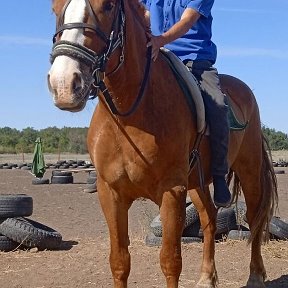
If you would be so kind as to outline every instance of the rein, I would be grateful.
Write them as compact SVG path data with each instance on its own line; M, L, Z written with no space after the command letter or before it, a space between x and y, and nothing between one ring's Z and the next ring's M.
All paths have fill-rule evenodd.
M114 103L110 93L105 84L103 80L102 79L99 83L99 88L103 95L112 113L119 116L125 117L130 115L135 111L143 97L148 78L151 64L151 55L152 49L150 45L147 50L147 56L146 54L147 59L145 69L144 75L138 95L134 103L130 109L126 112L125 113L119 112Z
M56 57L61 56L67 56L80 62L91 68L91 79L86 94L90 95L89 100L95 99L97 97L99 89L101 91L112 113L119 116L129 116L135 111L143 97L149 74L151 63L151 46L147 50L147 60L144 75L138 95L133 105L127 112L123 113L117 110L112 97L105 83L101 78L102 74L105 73L107 63L112 53L119 47L121 48L121 53L117 67L109 74L115 73L121 66L124 62L124 43L125 17L123 0L121 1L117 11L115 14L112 28L109 38L98 26L97 22L97 17L94 12L89 0L85 0L88 8L88 12L93 21L93 25L86 23L70 23L64 24L65 11L72 0L68 0L64 6L60 15L59 18L56 31L53 37L53 46L50 61L52 65ZM89 29L94 31L106 45L105 51L99 54L83 45L69 41L63 40L57 40L58 35L64 31L70 29ZM118 31L117 36L113 37L117 28Z

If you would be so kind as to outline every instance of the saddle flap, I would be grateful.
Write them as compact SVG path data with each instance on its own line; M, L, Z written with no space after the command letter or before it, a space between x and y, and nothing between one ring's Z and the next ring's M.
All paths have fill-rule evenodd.
M184 96L187 97L192 98L196 109L197 127L197 132L202 133L205 129L205 109L203 100L201 92L196 79L183 63L174 53L169 50L165 48L161 48L161 52L168 61L169 66L172 68L173 72L178 74L184 81L185 86L186 85L187 89L183 89L184 91L188 89L189 94ZM180 86L183 84L179 82Z

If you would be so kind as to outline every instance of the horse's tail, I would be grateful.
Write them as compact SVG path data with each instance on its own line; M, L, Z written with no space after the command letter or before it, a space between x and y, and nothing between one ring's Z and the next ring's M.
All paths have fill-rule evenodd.
M271 152L269 145L262 132L262 159L260 179L261 191L261 195L258 212L250 228L251 234L248 242L251 243L256 236L265 232L263 239L264 241L268 241L269 237L269 223L273 215L275 210L278 206L278 202L277 181L276 177L272 163L272 159ZM241 191L241 186L240 181L237 175L230 169L228 176L228 183L230 183L233 177L233 202L237 201L238 197Z

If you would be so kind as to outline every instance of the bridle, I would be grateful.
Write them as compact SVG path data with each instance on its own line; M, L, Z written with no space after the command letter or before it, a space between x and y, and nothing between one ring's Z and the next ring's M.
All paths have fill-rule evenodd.
M89 15L91 17L93 24L83 23L70 23L64 24L64 18L66 10L72 0L68 0L65 4L58 19L56 31L53 37L53 43L54 43L50 59L52 65L56 57L61 56L66 56L79 61L89 67L92 72L89 86L86 93L92 95L89 99L94 99L97 95L101 80L101 74L105 72L106 65L112 53L119 47L121 48L121 53L118 65L114 71L122 65L124 61L124 39L125 17L122 0L120 2L114 15L113 26L110 35L107 37L105 33L99 28L97 17L94 12L89 0L85 0ZM71 41L61 40L57 41L57 38L63 31L72 29L88 29L94 31L105 44L106 49L100 54L98 54L92 50L81 44L72 42Z
M147 57L144 75L138 94L135 101L130 109L124 113L119 111L116 107L110 93L101 77L105 73L106 65L112 53L120 46L121 50L118 66L109 74L116 72L124 62L124 43L125 17L123 0L118 1L120 2L115 13L112 29L109 38L98 26L97 16L96 16L91 5L90 0L85 0L88 8L88 12L93 21L93 25L86 23L70 23L64 24L64 17L66 9L72 0L68 0L65 4L59 17L56 31L53 38L53 47L50 60L52 64L57 56L63 55L79 61L85 63L92 71L90 83L84 93L83 93L85 97L91 95L89 99L93 99L97 97L99 90L101 91L112 113L119 116L129 116L135 111L144 95L145 90L149 74L151 62L151 55L152 47L150 46L147 50L146 57ZM68 29L76 29L90 29L96 33L106 45L106 49L100 54L98 54L83 45L64 40L56 41L59 34Z

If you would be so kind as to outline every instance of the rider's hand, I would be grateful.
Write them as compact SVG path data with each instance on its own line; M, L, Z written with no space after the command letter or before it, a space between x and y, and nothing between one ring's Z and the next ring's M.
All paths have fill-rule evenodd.
M148 35L149 40L147 44L147 48L148 47L152 46L152 60L155 61L156 61L157 58L159 53L159 49L163 46L164 46L163 39L162 35L158 36L155 36L151 34Z

